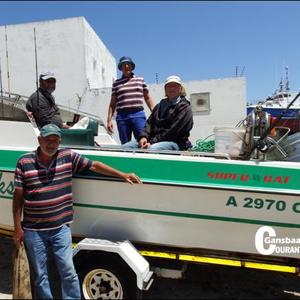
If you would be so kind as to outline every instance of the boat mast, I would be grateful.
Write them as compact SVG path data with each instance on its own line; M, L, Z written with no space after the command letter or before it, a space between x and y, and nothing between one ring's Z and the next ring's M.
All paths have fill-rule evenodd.
M289 91L290 90L289 85L289 80L288 75L289 77L288 72L288 66L285 67L286 73L285 83L285 87L286 91Z

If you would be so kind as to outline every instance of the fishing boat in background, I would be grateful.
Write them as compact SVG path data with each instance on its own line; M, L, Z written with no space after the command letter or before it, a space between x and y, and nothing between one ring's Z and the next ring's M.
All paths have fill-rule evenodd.
M248 105L247 108L247 114L249 114L255 107L260 106L262 110L270 114L271 122L274 122L276 118L280 116L284 113L280 122L276 125L280 126L284 126L290 128L290 134L292 134L300 131L300 100L295 101L287 112L286 109L296 95L297 93L291 91L289 86L288 67L286 67L285 70L286 72L284 81L281 79L278 87L271 96L264 101L260 101L256 104Z

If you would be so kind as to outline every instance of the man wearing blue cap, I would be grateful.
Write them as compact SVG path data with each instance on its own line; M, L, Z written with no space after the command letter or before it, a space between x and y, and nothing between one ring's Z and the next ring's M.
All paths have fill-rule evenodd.
M138 176L133 173L124 173L98 161L92 161L69 149L58 149L61 138L61 130L56 124L47 124L40 129L39 146L36 151L22 155L17 163L14 182L15 188L13 201L14 235L14 241L17 249L24 240L29 261L33 269L35 276L34 282L37 299L53 299L48 278L47 261L47 254L49 249L52 251L61 280L62 299L81 299L81 294L79 282L74 266L72 256L72 241L70 225L73 220L72 175L85 170L89 170L109 176L118 177L131 184L141 182ZM23 212L23 221L20 220Z
M151 112L155 104L149 94L149 91L143 77L137 76L132 72L135 68L135 64L130 57L123 56L118 63L118 68L122 73L122 77L118 79L113 83L111 100L109 105L107 123L108 132L113 133L113 125L112 118L116 110L117 111L116 120L118 128L119 136L121 143L123 144L131 140L132 132L137 140L145 125L146 117L144 111L144 100Z

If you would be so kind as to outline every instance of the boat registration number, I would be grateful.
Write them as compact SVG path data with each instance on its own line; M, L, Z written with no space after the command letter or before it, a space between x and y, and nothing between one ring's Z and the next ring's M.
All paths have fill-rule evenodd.
M246 197L241 200L241 201L237 200L235 196L230 196L226 202L226 206L237 207L242 207L252 209L262 209L271 210L284 211L286 210L288 206L286 202L287 201L281 200L268 199L256 198ZM300 202L294 202L291 207L292 211L296 213L300 213Z

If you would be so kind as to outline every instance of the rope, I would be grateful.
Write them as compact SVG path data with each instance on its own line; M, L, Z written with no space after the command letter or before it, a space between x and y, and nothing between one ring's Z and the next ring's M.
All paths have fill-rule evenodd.
M215 146L215 141L213 140L205 141L210 137L215 135L213 134L212 134L203 139L200 139L196 141L196 145L192 147L189 151L206 152L214 152Z

